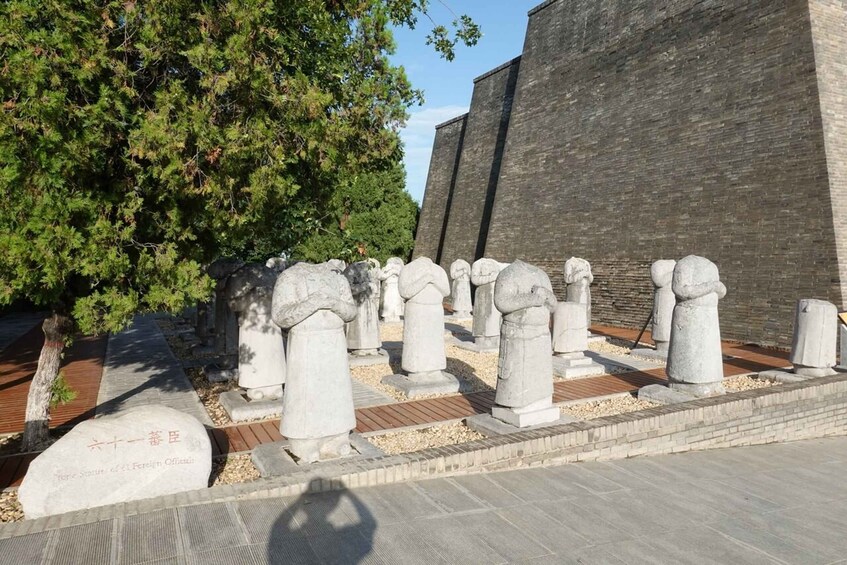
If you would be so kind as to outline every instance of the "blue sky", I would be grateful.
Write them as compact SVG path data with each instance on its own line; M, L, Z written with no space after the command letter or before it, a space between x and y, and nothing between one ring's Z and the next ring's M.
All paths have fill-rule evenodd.
M409 108L410 118L401 134L405 147L405 163L407 178L407 189L418 202L422 200L435 130L435 125L467 111L471 98L474 78L520 54L522 50L528 11L542 0L444 0L444 5L437 0L432 0L431 15L435 23L447 25L455 18L445 5L457 14L469 14L481 28L484 37L473 48L459 47L454 61L448 62L438 56L431 46L425 45L425 38L432 24L425 18L420 18L417 30L395 29L397 52L391 59L395 64L404 66L413 87L424 90L425 104Z

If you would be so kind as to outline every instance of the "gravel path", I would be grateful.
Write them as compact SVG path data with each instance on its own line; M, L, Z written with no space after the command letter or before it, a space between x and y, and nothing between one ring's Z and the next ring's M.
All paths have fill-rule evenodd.
M422 429L397 432L393 432L377 436L369 437L368 441L388 454L395 454L412 452L434 447L440 447L468 442L483 438L483 435L470 429L464 423L459 422L451 424Z

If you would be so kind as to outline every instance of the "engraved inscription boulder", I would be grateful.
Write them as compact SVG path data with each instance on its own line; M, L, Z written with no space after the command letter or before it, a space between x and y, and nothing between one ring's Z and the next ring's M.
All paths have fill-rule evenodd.
M133 407L114 416L98 418L81 423L32 461L19 491L19 500L28 519L198 489L206 488L211 470L211 444L204 426L193 417L173 409L156 405Z

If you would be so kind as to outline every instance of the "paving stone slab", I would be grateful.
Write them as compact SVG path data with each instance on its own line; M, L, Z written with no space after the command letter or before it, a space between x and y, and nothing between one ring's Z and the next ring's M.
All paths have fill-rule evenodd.
M524 427L517 427L495 418L490 414L479 414L465 419L465 423L470 429L489 437L497 436L565 424L577 421L575 418L562 414L558 420Z
M260 420L274 418L278 418L282 412L282 398L271 400L249 400L246 395L245 391L238 389L224 392L219 395L219 402L233 422L241 422L251 420Z
M654 384L640 388L638 392L638 399L643 401L652 402L660 404L672 404L686 402L696 400L696 397L671 389L667 386L658 384Z

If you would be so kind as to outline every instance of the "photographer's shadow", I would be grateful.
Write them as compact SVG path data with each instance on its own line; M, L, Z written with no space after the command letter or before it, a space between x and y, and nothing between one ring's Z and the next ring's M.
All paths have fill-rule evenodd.
M343 489L322 493L301 495L294 503L290 504L274 523L269 537L267 551L268 563L274 564L303 563L322 563L355 564L362 562L373 551L373 540L377 525L374 517L358 497L351 490Z

